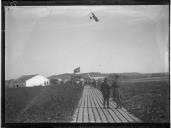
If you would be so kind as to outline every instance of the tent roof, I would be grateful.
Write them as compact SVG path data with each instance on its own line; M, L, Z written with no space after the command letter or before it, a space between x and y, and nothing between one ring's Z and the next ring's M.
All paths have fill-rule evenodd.
M34 74L36 75L24 75L20 77L15 80L15 83L22 83L31 78L39 74Z

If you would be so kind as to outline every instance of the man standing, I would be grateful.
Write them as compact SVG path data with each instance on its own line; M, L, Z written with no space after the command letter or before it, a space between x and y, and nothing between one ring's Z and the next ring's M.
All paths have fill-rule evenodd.
M96 82L94 78L93 81L93 87L96 88Z
M115 100L115 101L117 104L117 108L121 108L122 107L121 98L121 94L119 86L118 81L119 76L117 75L116 74L115 79L112 85L113 89L113 96Z
M104 81L101 86L101 90L103 97L103 105L105 109L105 105L107 101L107 108L109 108L109 102L110 92L110 88L107 82L107 78L105 78Z

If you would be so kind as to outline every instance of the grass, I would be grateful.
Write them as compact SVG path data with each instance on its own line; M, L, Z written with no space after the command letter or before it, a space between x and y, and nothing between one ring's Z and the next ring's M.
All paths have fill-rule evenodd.
M169 83L168 83L165 81L155 81L147 82L143 81L143 82L134 83L130 83L128 82L120 84L121 91L122 95L122 101L123 105L125 108L136 116L140 118L143 122L169 122L170 118L169 116L170 110L169 111L170 106L169 105L170 101L169 96L170 91Z
M20 88L6 88L5 97L5 121L8 122L30 123L35 122L35 123L40 122L67 122L72 120L72 116L80 98L82 93L83 87L79 85L72 84L66 83L68 84L53 84L52 86L42 87ZM163 80L159 81L146 81L142 80L141 82L129 81L125 82L120 82L120 86L122 97L122 101L123 107L127 109L131 113L142 120L144 122L170 122L169 112L170 114L170 105L169 107L170 101L169 97L170 91L170 87L169 83Z
M120 79L120 83L119 84L121 92L122 98L122 103L123 107L127 109L129 112L133 114L144 122L148 123L157 122L169 122L170 120L170 115L169 117L170 109L170 87L169 82L165 80L161 80L157 81L156 80L152 81L145 81L142 79L138 79L139 82L133 81L131 79L129 80ZM100 89L100 85L96 88Z
M8 123L28 123L49 122L67 122L72 120L72 116L80 98L83 88L82 86L73 84L65 83L67 84L54 84L50 86L44 87L39 87L11 88L6 88L5 95L5 122Z

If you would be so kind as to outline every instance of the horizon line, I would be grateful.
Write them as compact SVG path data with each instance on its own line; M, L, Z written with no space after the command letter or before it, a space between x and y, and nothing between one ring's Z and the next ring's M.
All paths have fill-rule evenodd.
M95 73L108 74L116 73L117 74L121 74L132 73L145 74L152 74L165 73L169 73L170 76L170 72L169 71L165 72L166 71L162 72L148 72L144 73L140 72L109 72L111 73L107 72L97 72L93 71L91 72L81 72L78 74L91 73ZM37 73L33 73L36 74L41 75L47 77L47 78L53 76L57 75L70 74L74 74L72 73L66 72L68 73L64 73L56 74L48 76ZM25 76L23 75L20 76L15 78L5 79L6 80L16 79L22 76ZM30 75L32 74L27 74Z

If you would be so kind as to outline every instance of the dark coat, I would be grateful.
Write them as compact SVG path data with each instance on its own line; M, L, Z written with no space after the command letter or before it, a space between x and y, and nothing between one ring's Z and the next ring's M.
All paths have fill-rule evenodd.
M101 86L101 91L104 97L109 97L110 95L110 87L107 82L103 82Z
M121 98L121 96L119 86L117 81L114 81L112 85L113 89L114 89L113 92L113 97L120 100Z
M119 87L117 81L114 81L112 84L113 89L114 88L118 88Z

